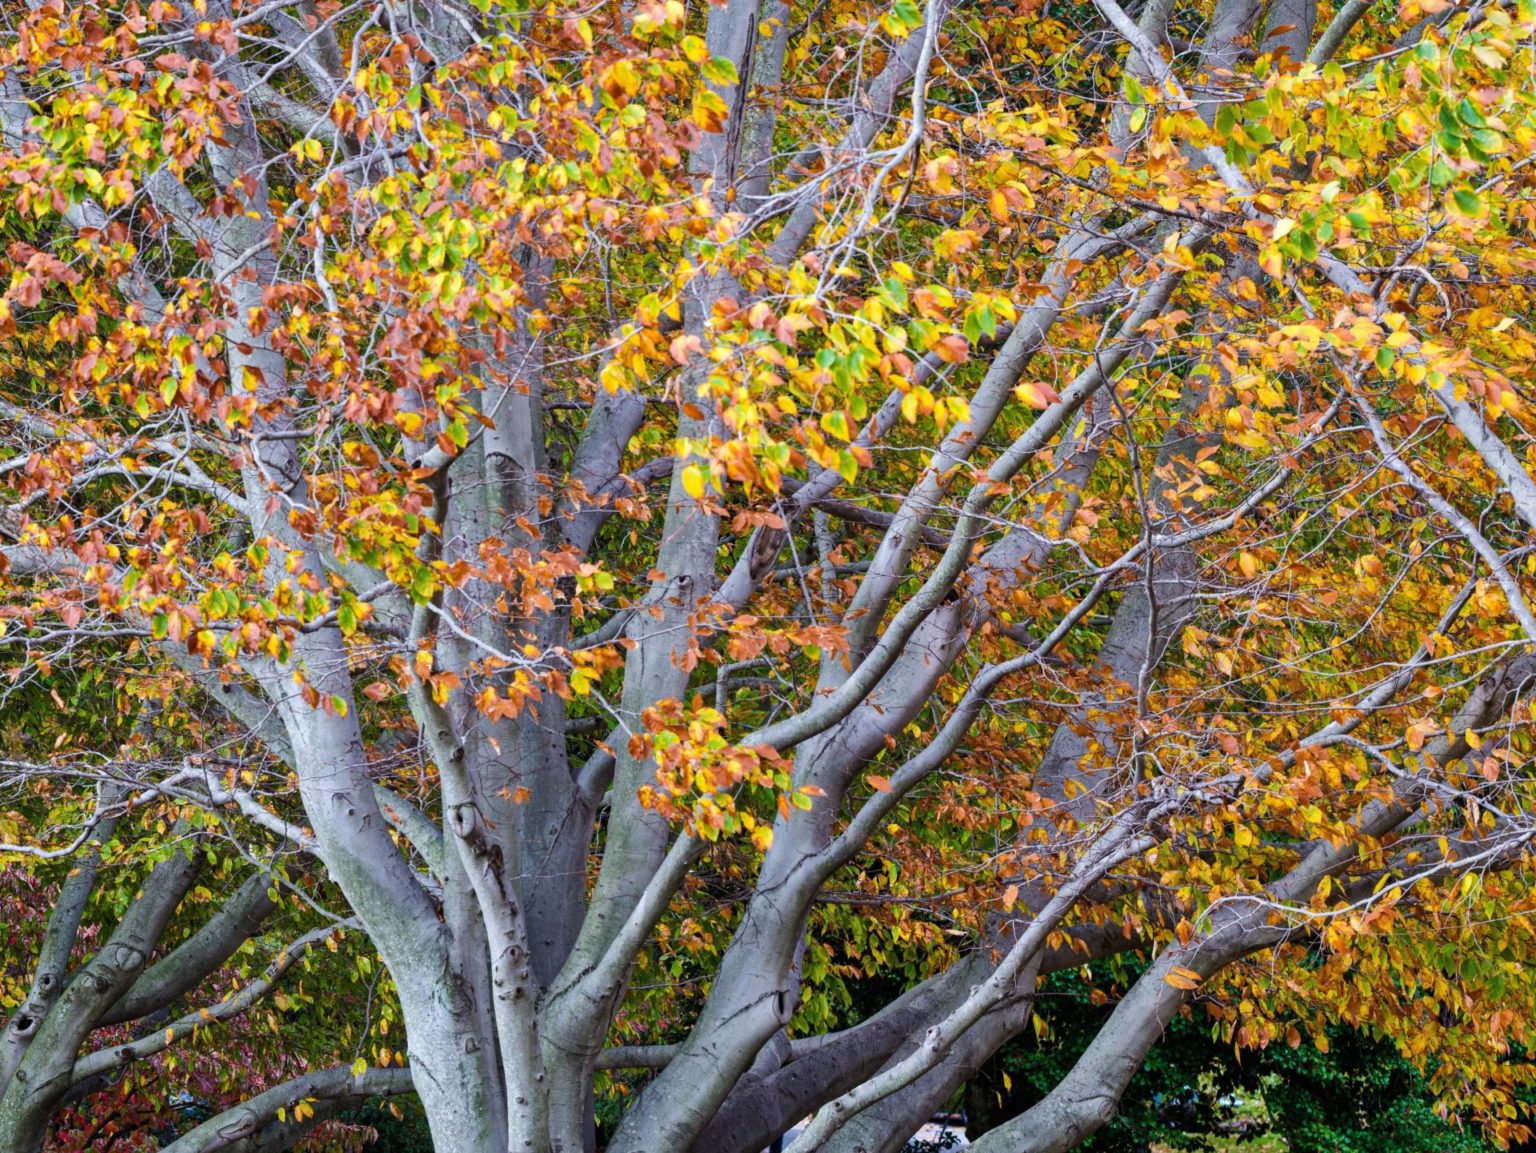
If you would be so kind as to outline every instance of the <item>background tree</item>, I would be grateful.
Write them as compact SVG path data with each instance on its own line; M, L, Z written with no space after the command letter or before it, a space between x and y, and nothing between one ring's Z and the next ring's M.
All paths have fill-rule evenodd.
M1533 12L1530 4L1205 4L777 3L264 2L46 3L6 6L0 199L39 231L10 246L0 326L24 354L7 380L6 647L17 684L38 684L96 652L226 710L250 756L136 759L126 785L196 821L230 815L317 857L387 965L409 1039L410 1077L441 1150L589 1149L604 1068L658 1070L626 1103L608 1148L753 1150L817 1109L796 1150L894 1149L996 1049L1030 1026L1041 976L1126 951L1150 961L1073 1065L1035 1106L982 1138L980 1149L1067 1150L1106 1123L1153 1044L1199 990L1232 1045L1300 1044L1337 1021L1392 1037L1446 1106L1519 1137L1522 1065L1501 1059L1529 1030L1529 703L1536 621L1527 597L1536 484L1528 472ZM403 1078L362 1062L289 1080L177 1140L176 1153L292 1140L291 1109ZM110 973L77 972L59 1003L108 1003L142 977L177 893L153 883L125 909ZM836 971L906 964L905 990L851 1028L836 1030ZM66 1087L36 1079L0 1115L0 1146L33 1153ZM70 1013L33 1059L68 1069L93 1020ZM108 793L76 822L85 841L105 834L121 799ZM42 852L68 830L39 829L16 844ZM172 846L161 869L180 878L194 860Z
M145 706L142 697L86 675L69 702L102 722L95 733L59 728L58 693L12 692L12 717L25 723L25 737L60 751L54 764L7 761L7 836L27 825L73 836L73 848L40 853L30 846L0 846L0 889L8 935L0 978L0 1012L8 1025L0 1039L0 1110L11 1124L42 1126L48 1153L104 1153L113 1148L154 1149L253 1093L302 1075L310 1063L349 1062L396 1019L364 941L323 908L337 899L291 842L262 843L256 832L132 789L132 783L179 745L203 757L219 757L219 744L170 701ZM349 1100L307 1102L290 1130L296 1139L319 1125L308 1148L359 1149L370 1131L360 1124L326 1124ZM75 743L98 744L110 735L124 737L113 760L81 758ZM410 1088L404 1070L387 1070L379 1079L379 1093ZM114 726L120 703L138 722Z
M1150 1148L1207 1149L1217 1142L1253 1149L1284 1148L1300 1153L1325 1150L1436 1153L1488 1153L1496 1147L1480 1133L1437 1115L1426 1079L1392 1045L1348 1028L1329 1028L1325 1046L1274 1044L1260 1050L1234 1049L1198 1005L1192 1018L1175 1018L1122 1097L1116 1118L1083 1144L1085 1149L1110 1153L1145 1153ZM1106 982L1063 973L1045 983L1036 1006L1041 1025L1003 1047L965 1088L965 1109L972 1138L999 1126L1044 1098L1079 1057L1114 1007L1104 996Z

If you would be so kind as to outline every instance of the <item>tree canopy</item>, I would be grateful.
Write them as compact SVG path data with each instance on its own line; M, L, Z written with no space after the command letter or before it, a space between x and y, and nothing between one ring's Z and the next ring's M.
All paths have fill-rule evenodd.
M1391 1042L1457 1123L1522 1140L1533 1022L1531 690L1536 679L1536 425L1529 393L1536 354L1536 5L1530 0L896 0L548 0L38 0L0 5L0 430L0 646L7 675L0 866L60 894L12 989L0 1054L0 1149L39 1153L68 1110L178 1046L229 1045L344 938L347 1037L311 1038L169 1144L174 1153L284 1150L369 1096L416 1093L441 1153L566 1152L607 1149L754 1153L814 1112L793 1151L896 1150L1001 1047L1038 1026L1035 997L1049 975L1077 969L1113 1007L1038 1101L979 1140L979 1151L1067 1151L1099 1131L1176 1017L1235 1049L1325 1047L1335 1025Z

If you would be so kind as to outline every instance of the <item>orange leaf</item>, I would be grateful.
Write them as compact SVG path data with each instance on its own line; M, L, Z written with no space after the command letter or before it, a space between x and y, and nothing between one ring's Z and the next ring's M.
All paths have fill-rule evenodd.
M1164 977L1165 982L1176 988L1183 990L1192 990L1198 987L1201 979L1199 974L1187 968L1174 965Z

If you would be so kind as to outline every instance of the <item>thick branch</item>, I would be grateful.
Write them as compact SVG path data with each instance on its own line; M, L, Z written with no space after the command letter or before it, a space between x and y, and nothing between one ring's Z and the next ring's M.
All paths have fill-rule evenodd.
M163 1153L220 1153L227 1150L237 1153L260 1153L283 1147L264 1138L270 1128L277 1124L279 1111L289 1112L301 1103L331 1101L359 1102L370 1097L390 1096L414 1091L411 1070L402 1068L370 1068L355 1077L348 1068L338 1066L305 1075L282 1084L210 1119L164 1148ZM283 1130L284 1136L291 1134L296 1140L302 1131Z
M269 893L275 881L268 874L255 873L219 909L206 924L172 952L145 971L114 1006L98 1022L99 1027L136 1020L167 1006L199 985L233 955L260 927L262 923L278 906Z

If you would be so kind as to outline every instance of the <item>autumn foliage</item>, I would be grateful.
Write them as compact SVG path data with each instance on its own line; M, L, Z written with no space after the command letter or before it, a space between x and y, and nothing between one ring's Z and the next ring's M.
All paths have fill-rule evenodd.
M794 1150L896 1149L999 1048L1036 1025L1035 990L1048 973L1136 965L1103 1029L1045 1098L975 1147L1065 1151L1097 1130L1176 1014L1235 1048L1323 1046L1338 1024L1393 1042L1451 1116L1501 1142L1526 1137L1536 1008L1531 748L1536 647L1536 7L1528 0L1140 0L736 0L526 4L520 0L51 0L4 6L0 52L0 654L20 722L0 729L0 864L22 883L76 887L3 975L10 1020L0 1043L0 1149L38 1153L87 1102L114 1100L130 1071L184 1045L236 1059L261 1033L264 1068L170 1149L287 1149L371 1096L415 1092L442 1153L544 1152L607 1149L755 1152L814 1112ZM345 993L328 1013L299 975L320 964Z

